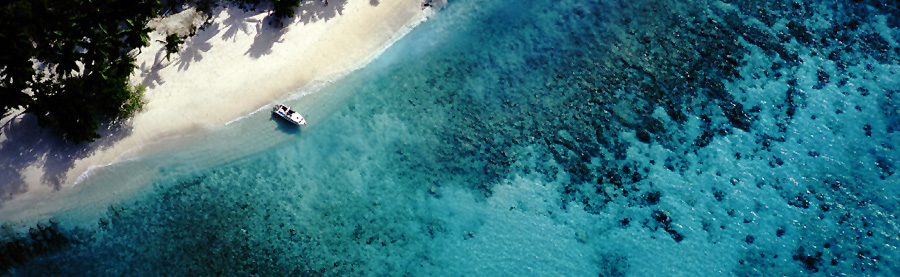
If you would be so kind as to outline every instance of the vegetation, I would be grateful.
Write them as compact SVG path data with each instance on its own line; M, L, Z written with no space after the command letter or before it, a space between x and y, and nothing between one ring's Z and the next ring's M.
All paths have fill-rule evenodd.
M285 18L294 17L295 14L294 11L299 5L303 0L272 0L273 8L272 15L279 18Z
M5 116L14 110L21 109L36 116L40 125L57 130L65 140L75 142L93 141L101 136L97 132L101 120L119 120L127 117L143 108L142 94L145 88L128 86L128 78L135 68L135 60L128 52L148 45L151 28L147 27L148 22L159 15L181 8L187 3L208 14L217 1L213 0L15 0L0 4L0 39L3 43L3 50L0 54L0 116ZM294 16L294 11L303 0L269 0L273 8L273 16L281 18ZM179 35L169 34L164 41L167 60L171 53L177 53L185 38ZM229 3L252 8L260 4L261 0L223 0Z
M148 45L148 33L152 30L146 25L163 5L157 0L19 0L0 6L0 38L6 45L0 56L0 114L5 115L15 109L24 108L26 112L36 115L40 125L53 127L61 133L64 139L75 142L92 141L100 136L96 132L101 119L121 119L140 109L143 104L141 100L142 89L127 86L127 81L134 68L134 58L127 54L130 50Z
M180 51L180 49L179 45L185 42L184 41L184 40L176 34L170 34L166 37L166 41L159 41L165 43L166 57L167 60L170 60L170 56L172 53L176 53Z
M272 16L279 18L289 18L295 16L295 11L304 0L269 0L272 6ZM232 3L237 5L243 9L253 9L265 1L261 0L228 0Z

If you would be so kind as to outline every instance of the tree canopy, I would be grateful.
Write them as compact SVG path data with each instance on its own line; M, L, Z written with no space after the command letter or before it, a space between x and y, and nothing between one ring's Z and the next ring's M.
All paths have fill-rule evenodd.
M128 87L128 79L135 67L135 59L128 54L132 49L148 46L150 29L146 24L161 12L182 6L187 2L208 13L217 1L213 0L119 0L12 0L0 5L0 39L3 43L3 49L0 53L0 116L6 116L12 111L21 109L36 116L40 125L57 130L65 140L75 142L93 141L101 136L97 132L101 120L118 120L129 116L142 108L142 87ZM269 0L273 8L273 15L277 17L292 17L301 0ZM166 40L167 55L177 51L184 38L169 35ZM261 0L221 0L227 2L255 7Z
M126 116L141 107L140 90L128 87L128 78L134 68L134 58L127 54L130 50L148 45L148 22L162 6L158 0L20 0L0 5L0 39L6 44L0 56L0 114L5 115L14 109L24 108L26 112L36 115L40 125L55 127L65 139L74 142L91 141L99 137L96 131L99 119L104 118L118 119Z

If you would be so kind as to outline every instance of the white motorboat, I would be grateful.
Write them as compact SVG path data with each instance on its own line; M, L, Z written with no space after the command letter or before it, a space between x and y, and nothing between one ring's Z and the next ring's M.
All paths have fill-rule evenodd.
M298 113L293 110L290 107L280 104L273 106L273 113L274 113L291 122L297 125L307 125L306 120Z

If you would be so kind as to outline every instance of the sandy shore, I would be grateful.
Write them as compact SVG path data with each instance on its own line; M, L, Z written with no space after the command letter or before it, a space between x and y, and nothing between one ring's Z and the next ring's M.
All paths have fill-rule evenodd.
M212 23L185 42L178 54L174 54L167 60L161 43L155 40L164 38L162 34L154 34L151 38L154 42L136 55L138 68L131 82L148 86L145 109L125 124L104 127L105 138L89 145L74 145L61 142L48 131L37 127L33 118L27 115L9 116L0 121L0 181L0 216L0 222L22 219L23 214L43 214L35 209L38 203L50 201L57 195L65 194L89 167L107 165L139 153L146 154L155 151L146 146L170 137L185 135L220 126L270 104L297 89L317 80L329 80L363 66L411 28L425 19L428 10L422 10L422 0L358 1L330 0L327 6L321 1L305 1L293 21L283 23L283 28L265 13L243 11L236 8L218 8L212 16Z

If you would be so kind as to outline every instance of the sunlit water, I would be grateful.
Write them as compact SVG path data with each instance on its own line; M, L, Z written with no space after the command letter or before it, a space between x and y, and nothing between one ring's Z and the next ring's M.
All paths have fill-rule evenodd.
M900 56L898 8L894 2L824 4L784 1L760 2L570 1L453 1L366 67L335 83L288 103L300 108L311 125L296 129L262 111L213 131L189 138L165 152L98 169L83 184L83 195L105 195L99 190L120 189L111 199L71 198L86 205L63 213L29 234L6 233L5 264L14 275L60 274L171 275L247 274L272 275L573 276L604 275L794 275L811 273L897 276L900 272L900 176L900 134Z

